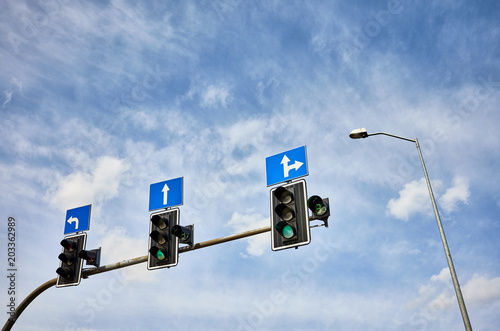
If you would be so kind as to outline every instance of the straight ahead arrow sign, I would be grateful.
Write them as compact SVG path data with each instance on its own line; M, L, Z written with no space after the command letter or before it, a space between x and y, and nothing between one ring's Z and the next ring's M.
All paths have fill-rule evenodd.
M165 184L162 190L163 194L163 204L166 205L167 205L168 197L168 191L170 190L166 183Z
M179 177L172 179L156 183L150 185L149 211L168 208L173 206L182 205L183 201L183 177Z

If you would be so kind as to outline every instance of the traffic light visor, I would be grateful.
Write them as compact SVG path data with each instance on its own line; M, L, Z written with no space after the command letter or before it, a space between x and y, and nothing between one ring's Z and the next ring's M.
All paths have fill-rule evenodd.
M290 191L285 188L281 186L277 188L276 189L274 192L275 197L282 203L286 204L290 204L293 200L293 195Z
M295 214L293 210L285 205L286 204L279 204L275 209L276 214L282 219L286 221L288 221L292 220L295 216Z
M162 245L166 243L166 239L165 238L160 232L155 230L151 232L150 237L159 244Z
M157 227L162 230L166 228L167 226L168 219L167 217L166 222L163 216L157 215L153 215L151 219L151 222Z
M64 247L64 248L70 252L73 252L76 248L77 246L77 242L75 241L70 240L66 239L63 239L60 243L60 245Z
M72 275L71 269L69 268L67 268L59 267L56 271L57 274L66 279L70 279Z
M74 262L74 256L70 254L65 253L61 253L58 257L62 262L69 266L73 264Z

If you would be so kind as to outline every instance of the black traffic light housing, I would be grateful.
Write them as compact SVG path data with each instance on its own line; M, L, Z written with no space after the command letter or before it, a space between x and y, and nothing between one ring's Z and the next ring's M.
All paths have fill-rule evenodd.
M83 263L81 258L79 256L80 252L85 249L87 234L84 233L83 233L65 237L60 243L63 248L61 254L59 255L60 265L56 272L58 275L56 283L56 287L74 286L79 284L81 280Z
M178 262L178 246L179 238L172 234L172 228L179 224L179 216L180 212L179 208L173 208L162 211L152 213L150 217L150 228L148 256L148 262L147 269L151 270L160 268L176 266Z
M185 226L177 225L173 225L171 232L173 235L179 238L179 243L182 244L186 244L190 246L194 246L194 226L193 224Z
M320 196L314 195L307 200L308 207L312 212L313 215L310 220L320 220L324 222L325 227L328 227L328 218L330 215L329 199L327 198L322 199Z
M300 180L273 188L270 192L271 206L271 239L273 251L309 244L310 240L309 214L307 208L307 193L305 180Z
M79 253L79 257L86 261L86 265L91 265L96 267L99 268L100 264L101 248L97 248L99 249L87 250L83 250Z

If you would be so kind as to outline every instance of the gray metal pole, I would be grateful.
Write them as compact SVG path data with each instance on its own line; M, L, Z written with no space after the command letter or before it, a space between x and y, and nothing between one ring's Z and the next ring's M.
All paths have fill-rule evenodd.
M368 134L365 136L384 135L415 143L419 154L430 197L433 207L438 226L448 265L454 287L458 302L464 324L466 331L472 331L471 325L464 300L462 294L450 252L438 210L424 161L420 146L417 138L411 139L387 133L383 132L377 132L379 133Z
M262 228L251 230L241 233L194 244L192 247L187 246L179 248L179 253L182 253L199 249L251 236L270 231L271 227ZM16 309L14 316L14 318L9 318L2 329L2 331L9 331L24 310L37 296L47 289L56 285L56 278L54 278L41 285L27 296ZM147 262L148 255L126 260L97 268L84 270L82 274L82 278L88 278L89 276L138 264Z
M449 269L455 290L458 302L462 316L466 331L472 331L471 323L470 322L465 303L463 298L458 279L454 266L451 255L445 235L433 192L426 168L420 146L417 138L415 138L416 147L419 153L420 158L424 173L425 178L427 183L427 186L432 203L440 234L442 242L445 252L448 264Z
M9 318L2 329L2 331L6 331L10 330L20 315L31 302L40 294L47 289L55 285L56 285L56 278L54 278L41 285L28 295L18 306L15 311L14 317Z

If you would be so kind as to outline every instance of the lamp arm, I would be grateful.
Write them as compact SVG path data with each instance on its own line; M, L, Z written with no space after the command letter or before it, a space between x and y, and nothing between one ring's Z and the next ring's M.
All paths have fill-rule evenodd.
M377 132L379 133L375 133L367 134L367 136L380 135L384 135L400 139L408 141L415 143L417 143L416 139L411 139L395 135L383 132Z

